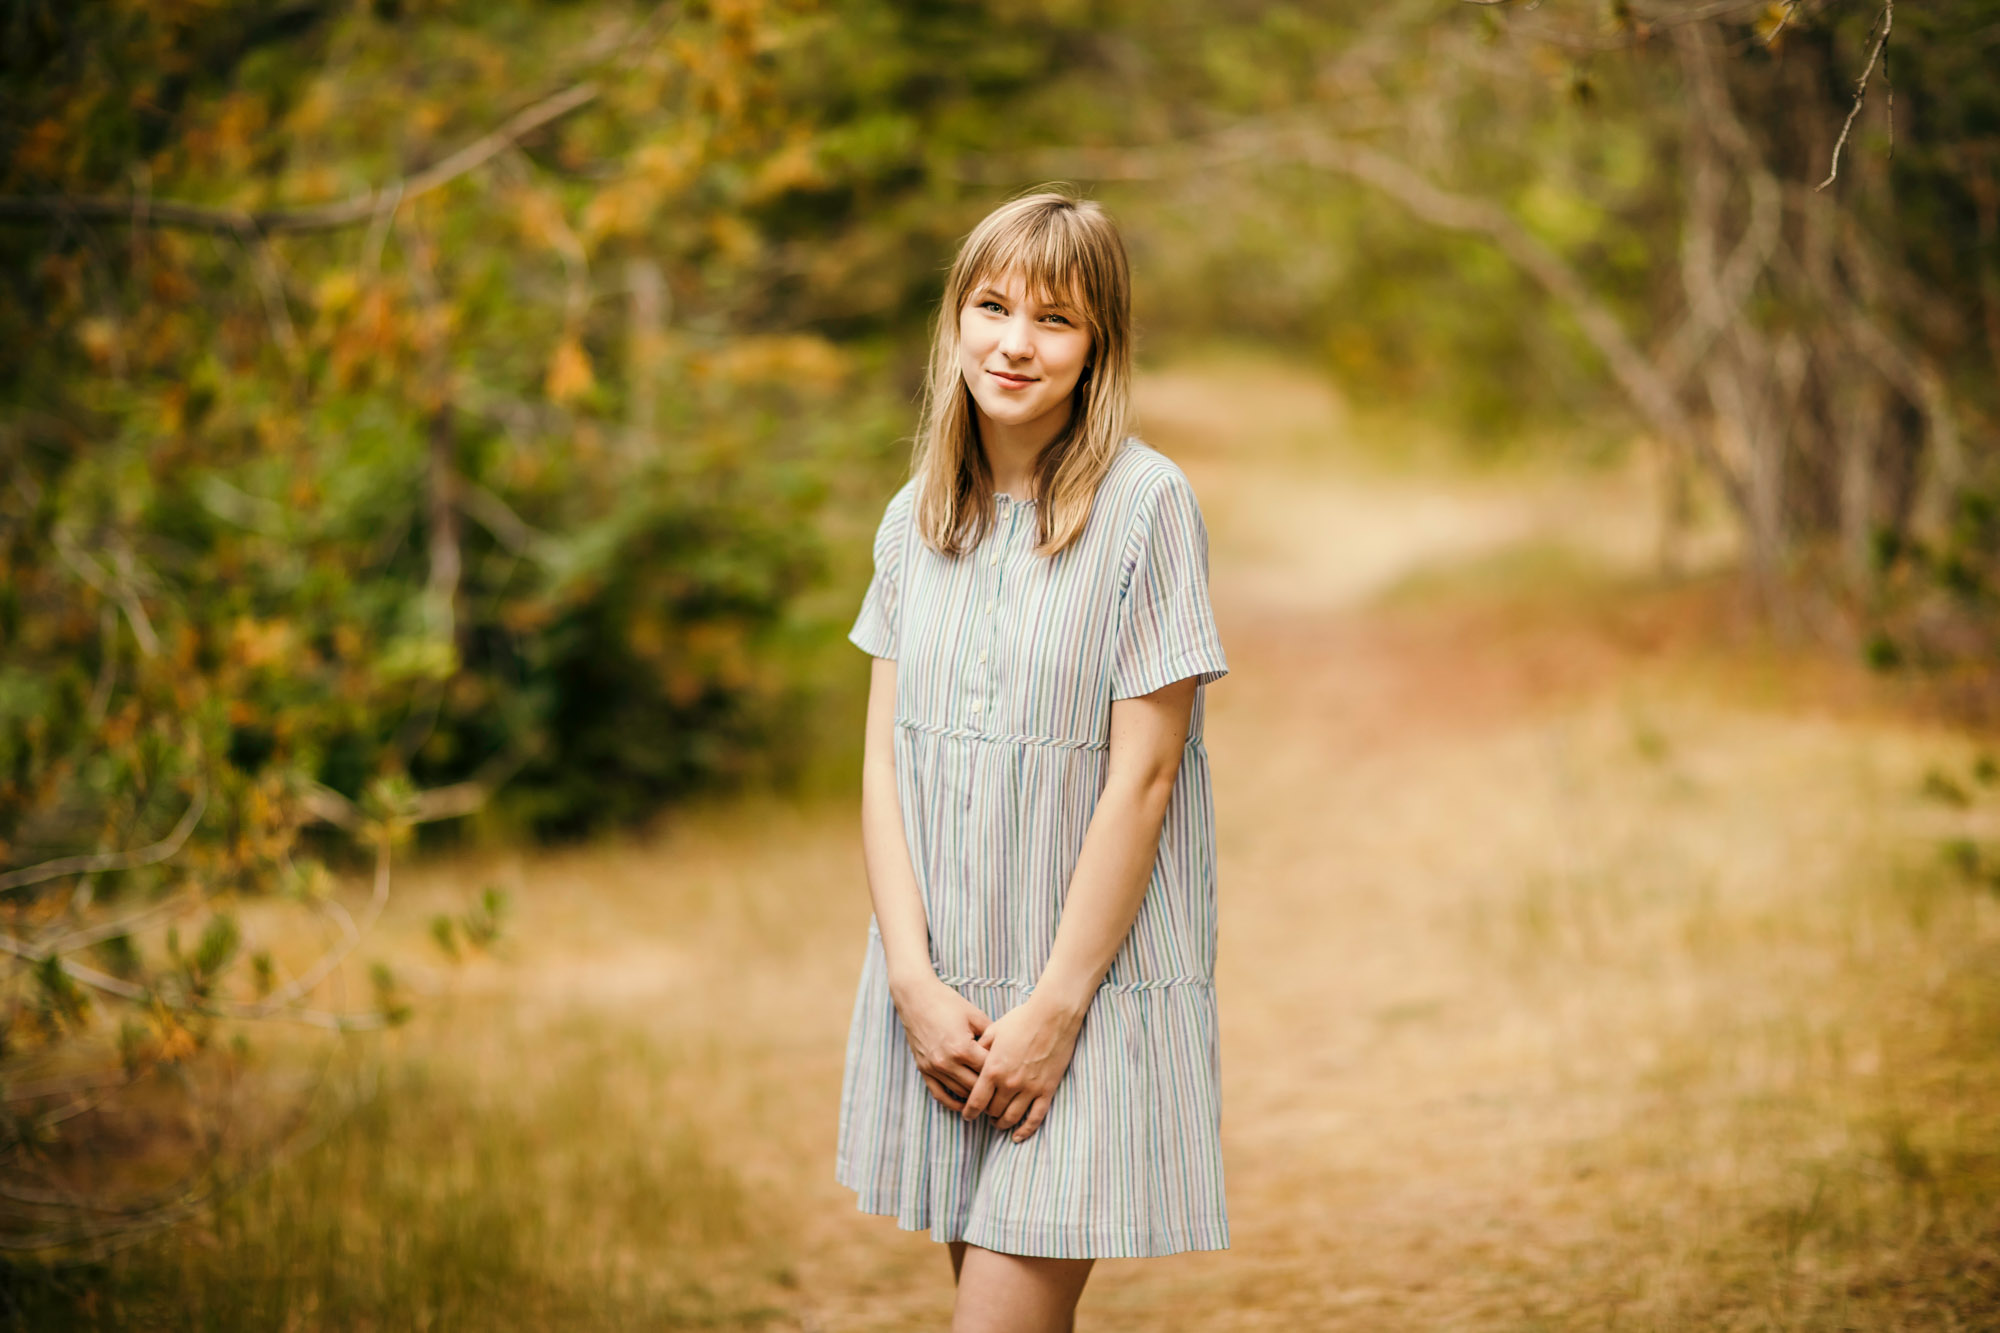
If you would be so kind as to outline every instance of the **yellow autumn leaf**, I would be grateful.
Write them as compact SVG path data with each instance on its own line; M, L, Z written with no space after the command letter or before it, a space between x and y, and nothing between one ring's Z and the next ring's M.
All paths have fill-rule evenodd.
M292 626L283 619L258 620L245 616L238 616L231 627L230 646L232 659L252 669L283 664L292 656Z
M842 383L851 370L847 354L828 340L810 335L750 336L736 340L703 360L699 369L731 384L784 383L824 389Z
M583 211L582 222L586 237L596 240L619 235L635 235L642 231L658 206L660 191L651 178L641 176L630 178L610 185L597 193Z
M321 311L331 314L337 314L353 304L360 291L360 284L357 275L349 269L333 269L328 272L315 284L314 303Z
M559 403L566 403L590 391L595 382L591 363L579 340L573 335L567 335L559 342L549 364L545 382L545 391L550 399Z
M157 1051L157 1057L163 1062L176 1064L196 1052L198 1044L193 1034L185 1027L171 1022L166 1027Z
M78 322L75 332L78 341L95 366L102 368L110 364L118 348L118 330L110 320L99 317L89 317Z
M681 188L687 182L697 153L690 145L683 143L657 143L650 143L638 150L633 159L635 174L644 178L654 190L663 191Z
M514 194L516 224L523 238L538 246L550 245L553 237L567 229L556 202L537 190L522 189Z
M814 145L808 138L796 137L760 165L751 181L746 197L753 202L769 199L790 190L815 187L824 183L824 175L820 169Z
M315 133L331 122L339 108L338 84L332 77L322 76L311 80L303 94L297 97L284 119L286 129L292 134L303 135Z

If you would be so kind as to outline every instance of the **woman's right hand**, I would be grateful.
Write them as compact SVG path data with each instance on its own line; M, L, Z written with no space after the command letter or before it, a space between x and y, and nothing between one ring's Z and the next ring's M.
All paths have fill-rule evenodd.
M905 1035L921 1076L934 1099L951 1110L963 1113L964 1099L975 1084L988 1052L976 1041L993 1020L934 974L903 987L890 988Z

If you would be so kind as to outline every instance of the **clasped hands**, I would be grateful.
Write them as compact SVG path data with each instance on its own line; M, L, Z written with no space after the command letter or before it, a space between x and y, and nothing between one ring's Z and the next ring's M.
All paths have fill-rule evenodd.
M911 1052L927 1088L935 1100L969 1120L982 1113L989 1116L1022 1143L1039 1129L1073 1054L1082 1018L1034 995L994 1020L935 975L892 992Z

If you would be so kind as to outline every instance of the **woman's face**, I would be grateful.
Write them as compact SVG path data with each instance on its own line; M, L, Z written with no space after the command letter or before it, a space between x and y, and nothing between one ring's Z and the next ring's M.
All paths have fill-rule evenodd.
M1067 416L1070 399L1091 352L1091 338L1078 312L1058 304L1042 304L1030 297L1025 280L1017 272L974 285L959 313L959 365L965 381L983 414L997 424L1019 427L1042 421L1054 412Z

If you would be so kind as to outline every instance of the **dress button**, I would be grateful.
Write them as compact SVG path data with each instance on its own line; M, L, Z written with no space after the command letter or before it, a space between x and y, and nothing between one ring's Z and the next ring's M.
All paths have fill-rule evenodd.
M996 600L990 598L986 604L985 609L986 613L991 613L995 608L996 604Z
M986 660L987 656L986 650L980 650L977 655L977 661L983 664Z
M969 712L976 714L981 711L981 705L979 701L975 700L969 705Z
M989 562L990 565L997 565L1000 561L1000 557L996 554L990 557Z

